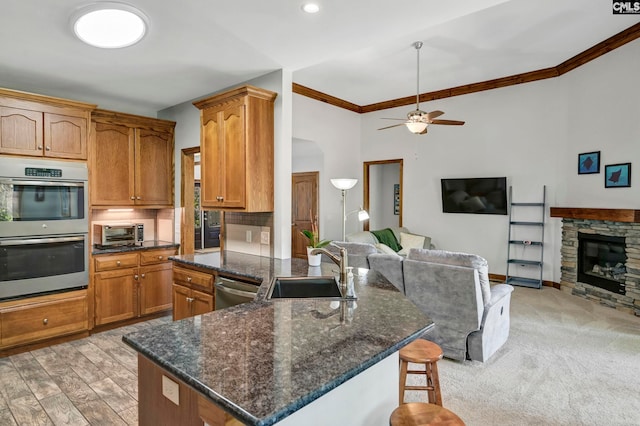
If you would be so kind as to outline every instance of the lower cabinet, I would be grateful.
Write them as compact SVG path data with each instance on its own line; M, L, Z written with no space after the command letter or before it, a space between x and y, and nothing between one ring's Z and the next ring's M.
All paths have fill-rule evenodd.
M181 285L173 284L173 302L174 306L173 315L173 321L213 311L214 309L214 296L203 292L191 289Z
M215 274L210 272L173 265L173 321L213 311L215 307L215 299L214 292Z
M29 344L48 339L88 331L87 289L68 292L13 301L0 305L0 348L3 349L20 345Z
M94 256L94 272L93 276L94 294L94 317L95 325L102 325L168 310L172 309L171 272L171 262L166 259L176 253L176 249L153 250L137 253L120 253Z

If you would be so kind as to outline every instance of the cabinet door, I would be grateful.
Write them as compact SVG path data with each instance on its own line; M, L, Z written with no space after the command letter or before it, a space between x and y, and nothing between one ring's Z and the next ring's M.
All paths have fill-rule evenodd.
M223 182L220 177L222 164L222 148L223 140L222 127L218 124L222 119L222 111L214 109L202 110L201 147L201 184L200 203L202 207L219 207L220 203L220 198L223 192Z
M134 130L126 126L100 123L95 123L95 133L94 137L91 174L91 205L112 205L121 206L134 204Z
M151 266L140 267L139 287L140 305L140 315L146 315L165 310L171 309L172 305L172 271L170 262Z
M44 113L44 155L47 157L77 159L87 159L87 121L84 117L70 116L48 113Z
M15 108L0 106L0 153L41 156L43 151L43 114L40 112Z
M138 269L127 269L96 273L94 276L95 298L95 325L105 324L134 317L138 315L137 302L137 277Z
M223 113L224 132L223 157L223 163L222 167L219 171L220 175L220 179L223 183L222 203L222 207L241 208L245 207L246 173L245 174L246 162L246 147L244 117L244 104L233 106L226 108Z
M175 321L192 316L191 311L191 304L189 301L191 297L190 294L191 290L189 288L179 285L173 284L172 288L173 298L173 320Z
M140 205L173 206L173 135L168 132L159 132L143 129L136 129L135 162L135 204Z
M213 295L202 292L196 290L192 290L191 292L192 316L200 315L214 310L214 297Z
M201 169L201 206L207 208L245 208L246 175L245 170L246 165L245 116L245 106L240 100L229 104L225 104L223 108L213 108L202 111Z

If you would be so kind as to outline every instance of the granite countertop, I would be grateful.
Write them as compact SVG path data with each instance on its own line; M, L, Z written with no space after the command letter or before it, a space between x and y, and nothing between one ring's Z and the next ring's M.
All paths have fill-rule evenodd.
M379 273L364 269L354 269L354 286L358 301L333 301L318 299L264 299L272 276L336 275L338 268L332 263L324 263L319 267L309 267L304 259L281 260L230 252L217 253L175 256L171 258L176 262L264 280L255 301L126 335L122 339L132 347L201 393L246 424L255 425L270 425L279 421L395 352L430 328L434 324Z
M158 240L151 240L149 241L144 241L135 245L129 246L117 246L106 248L98 248L92 245L92 255L108 254L113 253L119 253L135 251L154 249L173 248L178 248L180 244L171 242Z

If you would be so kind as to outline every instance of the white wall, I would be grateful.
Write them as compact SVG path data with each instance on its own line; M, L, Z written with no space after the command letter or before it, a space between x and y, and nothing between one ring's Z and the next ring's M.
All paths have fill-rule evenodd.
M357 185L347 192L347 211L355 210L362 202L362 160L360 154L361 135L360 130L360 115L356 113L294 94L293 99L293 138L313 142L322 150L324 168L318 170L315 163L305 163L313 170L304 170L304 164L297 163L293 168L298 172L317 170L320 172L319 181L319 226L322 239L341 240L342 226L342 209L341 192L330 184L330 178L359 178ZM346 234L363 229L361 224L352 214L346 224ZM289 203L289 213L291 208Z
M466 120L465 126L430 126L428 135L412 135L402 128L377 131L384 123L380 117L405 117L411 106L365 114L358 118L347 111L341 113L326 104L294 95L294 135L319 142L327 156L325 190L321 192L321 205L326 204L322 217L330 231L325 237L336 238L339 233L339 203L337 191L326 190L328 177L350 174L360 179L362 161L404 158L403 205L403 224L414 232L431 236L438 248L476 253L488 259L491 273L502 274L506 272L508 216L496 215L442 214L440 178L506 176L513 189L513 202L540 201L544 184L547 188L547 205L565 207L638 208L640 185L636 174L632 173L632 188L604 189L603 164L631 162L640 167L640 119L640 86L636 83L640 70L640 40L636 40L561 77L420 104L422 109L428 111L439 109L447 113L441 118ZM560 281L561 219L548 217L548 208L546 218L544 280ZM602 173L595 175L577 175L577 154L602 150ZM358 207L351 190L349 208ZM361 122L360 138L356 140L357 130L351 127ZM360 153L353 151L359 140Z

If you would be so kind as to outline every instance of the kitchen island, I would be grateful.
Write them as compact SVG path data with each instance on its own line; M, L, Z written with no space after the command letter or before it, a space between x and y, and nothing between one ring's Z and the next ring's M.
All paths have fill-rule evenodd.
M159 409L156 400L153 406L147 396L161 391L144 388L150 384L160 385L165 399L193 407L192 424L202 424L202 419L213 425L206 417L210 408L220 409L242 423L251 425L290 424L325 424L332 419L339 424L388 424L388 417L397 404L398 380L398 350L430 328L433 323L378 272L362 269L354 270L354 284L357 300L289 299L267 300L266 295L271 278L277 276L336 275L339 269L332 263L324 263L319 267L309 267L306 261L298 259L281 260L230 252L176 256L171 258L176 262L263 280L255 301L123 336L123 340L139 352L140 371L139 392L139 421L142 426L158 420ZM187 386L186 392L195 392L195 397L184 401L175 395L177 384ZM147 380L143 377L149 366L161 372L167 378Z

